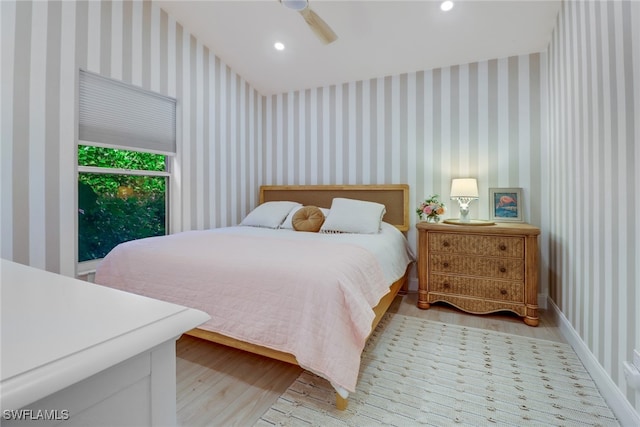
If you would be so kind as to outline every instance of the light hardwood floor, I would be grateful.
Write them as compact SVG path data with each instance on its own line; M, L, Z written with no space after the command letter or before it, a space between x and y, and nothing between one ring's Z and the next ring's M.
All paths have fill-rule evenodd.
M177 342L177 413L179 426L252 426L302 372L301 368L187 336L183 336ZM528 327L519 317L505 313L479 316L465 313L446 305L433 305L428 311L416 308L417 293L413 292L403 297L398 296L390 308L389 312L436 321L561 342L565 342L552 316L546 310L541 310L539 327Z

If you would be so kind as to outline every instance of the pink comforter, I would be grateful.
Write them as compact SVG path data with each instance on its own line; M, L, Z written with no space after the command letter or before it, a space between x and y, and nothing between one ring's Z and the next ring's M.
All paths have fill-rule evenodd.
M389 290L378 262L367 250L355 245L320 241L311 242L259 236L231 235L208 230L188 232L128 242L117 247L107 255L96 272L96 283L202 310L212 317L202 328L258 345L294 354L301 366L318 374L350 392L354 392L360 365L360 357L374 317L373 308Z

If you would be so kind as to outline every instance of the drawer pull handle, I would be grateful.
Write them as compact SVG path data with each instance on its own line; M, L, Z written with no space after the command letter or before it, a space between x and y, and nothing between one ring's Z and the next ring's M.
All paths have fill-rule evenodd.
M504 273L508 270L504 267L500 267L499 271L503 273Z
M507 248L505 244L500 244L499 249L503 251L505 251Z
M443 264L442 264L444 268L448 268L449 267L449 263L447 262L443 262Z
M500 293L502 294L500 295L505 295L507 294L507 290L505 289L501 289Z
M444 247L449 247L450 245L448 241L444 241L443 244Z
M444 282L443 284L443 288L445 289L449 289L450 288L450 284L448 282Z

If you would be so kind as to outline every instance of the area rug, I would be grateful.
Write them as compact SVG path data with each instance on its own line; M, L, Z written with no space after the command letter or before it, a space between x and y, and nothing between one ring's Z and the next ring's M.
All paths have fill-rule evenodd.
M420 425L449 426L467 425L472 426L498 425L519 426L618 426L618 422L572 348L567 344L441 323L395 314L386 314L370 338L363 353L360 375L356 392L350 395L347 411L338 411L335 407L335 392L326 380L305 371L261 418L256 426L377 426L381 425L408 426Z

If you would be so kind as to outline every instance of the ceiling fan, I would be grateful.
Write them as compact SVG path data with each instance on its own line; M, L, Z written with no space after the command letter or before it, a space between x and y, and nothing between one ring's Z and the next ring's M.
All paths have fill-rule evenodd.
M284 6L300 13L306 22L320 40L325 44L329 44L336 40L337 36L327 23L323 20L310 8L308 0L279 0Z

